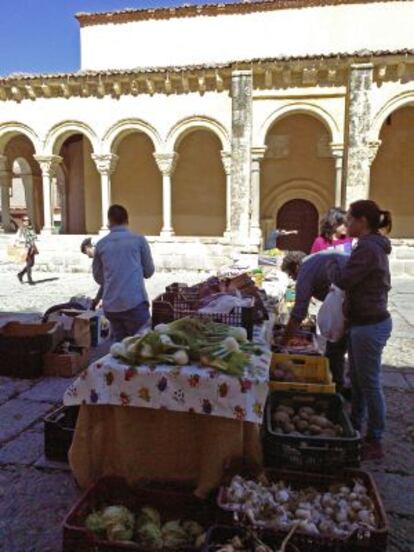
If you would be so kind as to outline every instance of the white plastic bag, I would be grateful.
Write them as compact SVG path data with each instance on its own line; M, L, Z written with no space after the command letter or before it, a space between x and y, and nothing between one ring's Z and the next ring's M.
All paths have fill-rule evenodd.
M317 316L317 322L321 335L331 342L337 342L342 338L345 332L345 319L343 311L343 305L345 297L345 292L332 284L331 288L320 309Z

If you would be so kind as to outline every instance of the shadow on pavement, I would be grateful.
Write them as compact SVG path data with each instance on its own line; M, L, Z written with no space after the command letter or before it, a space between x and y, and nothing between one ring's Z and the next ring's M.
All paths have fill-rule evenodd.
M51 277L53 278L48 278L40 280L35 280L34 283L36 285L51 282L56 281L60 279L59 277Z

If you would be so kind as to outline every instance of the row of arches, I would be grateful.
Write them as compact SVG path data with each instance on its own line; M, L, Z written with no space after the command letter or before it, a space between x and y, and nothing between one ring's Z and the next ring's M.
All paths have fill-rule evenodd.
M300 226L301 235L307 237L302 243L288 245L307 249L317 225L317 217L335 203L335 181L338 169L329 146L334 140L331 127L313 114L292 112L270 124L265 136L266 152L260 167L260 223L264 236L279 221L285 228ZM193 120L193 125L183 127L178 124L171 135L174 139L174 150L178 155L178 162L172 177L172 220L175 234L185 236L222 236L226 229L226 187L228 183L221 153L230 149L226 134L213 125L209 127ZM120 122L107 136L111 151L119 156L117 167L111 178L112 200L126 205L129 209L132 229L149 235L159 235L163 222L162 193L162 176L154 155L159 145L143 127ZM91 155L96 151L89 132L70 127L55 136L51 152L62 157L54 182L53 207L55 220L61 232L76 234L97 233L101 226L101 179ZM408 105L389 114L380 131L381 146L371 168L370 197L395 214L394 237L413 238L412 222L414 213L414 157L409 152L414 139L414 108ZM13 175L12 197L17 194L15 186L24 191L26 208L39 231L43 226L42 183L40 168L34 157L37 149L26 133L9 130L8 135L0 134L0 144ZM291 209L291 201L306 201L314 209L306 208L307 215L303 218L304 204L296 204L296 217L283 215Z

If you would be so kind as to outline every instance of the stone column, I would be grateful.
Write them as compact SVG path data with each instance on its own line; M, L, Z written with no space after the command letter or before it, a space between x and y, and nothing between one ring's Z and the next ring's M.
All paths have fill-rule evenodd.
M342 187L343 169L343 158L344 148L343 144L330 144L331 154L335 161L335 207L342 207L344 202L343 201Z
M172 175L176 167L179 155L175 152L169 153L153 153L154 157L162 174L163 190L163 226L161 232L161 236L166 237L170 237L174 235L174 232L172 224L172 204L171 181Z
M43 204L44 224L41 233L45 235L49 235L52 234L53 226L52 196L51 192L52 180L56 173L57 166L62 162L63 158L57 155L35 155L34 158L39 164L41 169L42 175L43 199Z
M12 186L12 173L8 169L8 158L4 155L0 155L0 178L1 200L1 213L2 217L1 224L1 232L6 232L11 230L10 203L10 190Z
M92 153L91 156L101 177L101 225L100 234L105 234L107 231L107 215L111 202L111 176L116 168L119 158L116 154L108 153L110 154L98 154Z
M260 245L262 236L260 216L260 196L261 192L260 187L260 178L261 162L268 147L253 147L251 150L252 157L251 158L251 214L250 237L255 244Z
M370 142L369 137L371 122L371 108L370 95L373 79L373 63L351 65L350 70L348 90L349 97L348 116L349 123L348 130L348 146L345 201L346 206L359 199L365 199L369 198L370 167L378 148L378 143Z
M224 233L224 237L231 238L231 180L232 162L231 153L223 150L221 151L221 155L224 171L226 175L226 228Z
M253 78L251 69L241 71L233 71L231 87L232 105L232 150L231 201L231 231L237 244L245 244L249 241L250 219L250 177L252 129L252 98Z

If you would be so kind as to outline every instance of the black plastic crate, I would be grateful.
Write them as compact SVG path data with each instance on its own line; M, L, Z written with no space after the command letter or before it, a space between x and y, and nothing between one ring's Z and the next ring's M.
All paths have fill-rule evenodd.
M43 363L43 353L38 351L28 351L18 349L12 350L0 351L0 375L19 378L32 379L40 377L42 375Z
M181 296L172 292L168 292L157 297L152 303L152 323L153 327L161 323L169 323L176 320L187 317L192 317L211 320L215 322L226 324L233 326L241 326L245 328L247 333L248 339L252 339L255 320L255 313L254 298L252 298L252 306L244 307L235 307L229 314L219 313L204 314L198 312L199 303L198 299L186 299Z
M246 528L241 526L219 525L214 525L207 531L206 540L201 552L216 552L219 545L223 545L230 541L233 537L238 537L244 540L247 535L248 538L247 545L248 547L243 550L254 552L256 543L253 538L249 538L252 532ZM279 550L280 547L283 541L283 537L277 535L273 532L269 531L255 531L254 534L258 539L272 550ZM285 549L285 552L297 552L298 548L288 544ZM303 548L301 552L306 552Z
M115 477L104 477L92 485L79 499L72 508L63 521L63 552L118 552L127 551L152 552L161 552L159 548L150 550L138 543L110 542L104 537L95 534L85 527L85 519L93 511L109 505L124 505L136 515L142 507L149 506L155 508L159 511L163 523L173 520L194 520L207 530L213 523L217 506L211 502L199 500L189 491L185 490L181 491L173 485L166 484L165 489L159 488L152 488L147 484L128 485L123 478ZM180 548L180 552L198 552L196 547ZM179 552L176 548L168 550L163 548L162 552Z
M348 415L345 410L343 398L338 394L325 394L303 393L292 391L277 391L271 391L268 397L265 409L265 418L262 430L262 441L265 465L271 468L285 468L324 473L334 472L350 467L357 468L360 464L361 440L359 433L355 431ZM281 434L274 431L271 414L280 405L291 406L296 409L305 406L311 406L318 412L322 412L334 423L342 427L344 434L340 437L329 437Z
M290 542L301 552L386 552L389 532L389 524L382 500L373 477L366 471L355 469L346 469L337 474L326 474L274 469L268 469L260 474L263 483L263 475L269 483L283 481L293 489L301 489L313 487L322 492L326 492L331 485L349 485L356 480L361 480L367 488L368 494L374 504L374 513L378 528L368 533L356 531L346 538L342 538L333 536L311 535L298 530L292 535ZM226 485L232 480L229 473L225 483L220 489L217 498L218 505L222 510L222 514L219 518L220 524L234 527L234 514L238 508L226 503ZM288 530L276 530L263 527L255 527L263 535L271 531L275 537L284 539L288 535ZM249 475L248 471L242 473L243 477L257 479L257 474ZM250 525L250 521L246 520L246 524ZM236 527L240 527L238 521Z
M72 442L79 410L78 406L63 406L48 415L44 418L44 441L45 455L49 460L56 461L67 462L67 455Z

